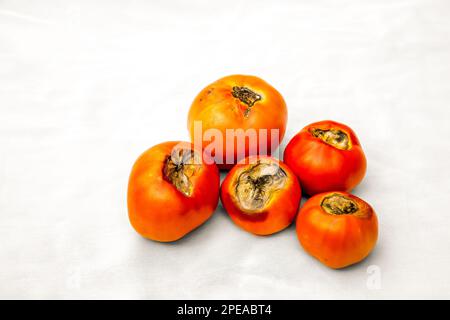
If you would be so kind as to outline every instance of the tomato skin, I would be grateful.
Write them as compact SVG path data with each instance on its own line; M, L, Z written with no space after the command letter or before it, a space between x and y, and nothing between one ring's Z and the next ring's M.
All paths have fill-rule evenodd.
M373 249L377 241L378 235L378 222L377 217L372 207L361 199L355 196L345 192L326 192L314 196L309 199L300 210L296 223L296 229L298 238L303 248L311 255L330 268L337 269L343 268L356 263L368 256ZM321 206L322 200L327 196L334 193L338 193L355 200L365 212L365 216L359 216L347 214L337 215L330 214L323 210Z
M228 174L222 184L221 189L221 200L225 209L234 223L243 229L256 235L269 235L280 231L288 227L293 221L297 214L301 199L301 188L295 175L285 164L278 160L269 156L251 156L240 161ZM287 173L287 184L273 196L267 207L255 214L251 215L242 211L236 203L234 192L235 180L239 174L240 170L247 168L256 159L267 159L267 161L278 163L283 170Z
M129 220L134 229L141 235L146 238L162 242L176 241L202 224L210 218L217 206L219 197L220 179L218 168L211 159L203 159L202 168L199 173L191 178L193 189L191 196L186 196L164 177L163 171L165 161L175 146L180 145L193 149L192 143L174 141L159 144L145 151L136 161L132 169L129 180L127 197Z
M332 121L323 121L311 124L301 130L288 144L284 153L284 162L292 169L299 179L304 192L309 195L330 191L350 191L361 182L365 175L367 164L365 156L357 136L351 128L343 124ZM313 136L309 131L312 128L319 128L324 130L328 130L332 128L337 128L347 133L353 146L348 150L342 150L334 147Z
M278 146L285 134L287 119L287 110L285 101L279 92L269 84L258 77L247 75L230 75L218 80L204 88L193 101L188 116L188 129L193 143L195 141L194 126L195 121L201 121L203 132L209 129L217 130L223 137L223 147L212 154L219 168L229 170L240 160L248 156L256 154L249 149L249 138L245 136L245 148L243 154L238 154L238 138L234 137L233 141L227 141L226 134L226 129L256 129L257 146L260 146L260 137L267 147L267 155L271 154ZM254 103L246 117L246 111L249 106L233 96L232 91L235 86L248 88L262 96L261 100ZM204 149L212 142L204 136L200 140ZM267 129L267 139L259 135L262 129ZM280 137L272 136L272 129L278 130ZM227 143L235 148L231 150L227 147ZM226 159L234 159L233 163L228 163ZM257 154L262 154L262 150L257 150Z

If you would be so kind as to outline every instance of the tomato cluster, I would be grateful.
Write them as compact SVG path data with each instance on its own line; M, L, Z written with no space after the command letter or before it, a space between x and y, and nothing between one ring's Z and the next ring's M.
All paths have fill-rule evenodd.
M150 148L139 157L133 167L128 184L128 210L130 222L136 231L144 237L157 241L166 242L176 241L201 225L212 216L220 198L232 221L242 229L257 235L269 235L285 229L296 219L296 229L299 242L307 252L331 268L342 268L358 262L368 256L376 244L378 233L377 217L372 207L363 200L349 193L354 188L363 180L366 170L366 159L360 143L354 131L346 125L333 121L321 121L308 125L290 140L284 152L284 162L271 156L272 152L277 149L285 134L287 119L286 103L278 91L262 79L252 76L234 75L220 79L204 88L193 101L188 116L188 127L192 142L165 142ZM230 170L221 186L219 169ZM300 209L302 191L310 197Z

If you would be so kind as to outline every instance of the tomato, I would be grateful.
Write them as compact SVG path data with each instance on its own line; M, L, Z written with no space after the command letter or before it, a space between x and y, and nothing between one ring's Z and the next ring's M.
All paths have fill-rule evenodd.
M297 179L293 173L285 164L278 160L268 156L253 156L242 160L229 172L222 184L221 191L221 199L224 207L235 224L247 231L259 235L269 235L280 231L289 226L295 218L301 198L301 189Z
M188 118L188 130L190 131L191 139L196 145L201 144L214 158L220 169L229 169L240 160L250 155L262 154L269 155L277 148L285 133L287 118L287 110L285 102L280 93L265 81L255 76L243 75L232 75L220 79L204 88L197 96L190 107Z
M366 171L366 159L358 138L352 129L345 125L332 121L323 121L311 124L302 129L288 144L284 153L284 161L294 172L299 178L302 188L306 194L311 195L323 192L332 191L350 191L362 181Z
M351 194L344 192L328 192L315 195L308 200L301 209L297 218L296 227L298 238L301 244L306 251L327 266L335 269L342 268L356 263L364 259L373 249L376 243L378 235L378 226L377 217L374 211L370 205L361 199Z
M212 215L218 204L220 183L219 170L211 159L206 159L202 152L194 148L191 143L183 142L166 142L157 145L147 150L137 160L132 169L128 186L128 206L129 220L136 231L144 237L157 241L168 242L178 240L202 224Z

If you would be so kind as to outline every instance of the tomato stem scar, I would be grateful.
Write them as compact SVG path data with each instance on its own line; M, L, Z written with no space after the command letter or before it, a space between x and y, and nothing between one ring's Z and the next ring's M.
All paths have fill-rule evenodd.
M255 211L263 209L276 191L281 189L286 185L287 174L277 163L263 163L259 161L242 172L236 180L235 193L241 207L247 213L251 214Z
M351 147L351 143L348 134L342 130L333 128L328 130L324 130L316 128L311 128L309 131L313 136L320 139L326 143L338 149L345 150L349 150Z
M333 215L355 214L359 209L359 207L357 203L351 199L340 194L335 193L325 197L322 201L321 204L322 209L326 212Z
M245 111L244 116L248 118L249 112L250 114L251 108L256 102L262 99L262 96L253 91L246 87L233 86L232 91L232 96L238 99L242 102L247 105L247 109Z
M171 155L167 156L163 169L164 177L178 189L182 193L187 196L191 196L193 191L193 186L190 180L190 178L196 174L200 168L201 164L199 160L199 155L195 151L187 149L176 149L172 151Z

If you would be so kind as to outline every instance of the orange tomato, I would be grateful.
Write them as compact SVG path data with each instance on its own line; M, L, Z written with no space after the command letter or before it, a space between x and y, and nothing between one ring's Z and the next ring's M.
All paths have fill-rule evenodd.
M242 160L229 172L222 184L221 189L221 199L224 207L235 224L247 231L259 235L269 235L280 231L289 226L295 218L301 198L301 189L296 177L293 173L285 164L278 160L268 156L253 156Z
M220 169L229 169L240 160L250 155L263 154L270 155L273 150L277 148L285 133L287 118L287 110L285 102L280 93L265 81L255 76L241 75L232 75L220 79L204 88L197 96L190 107L188 118L188 127L192 141L200 141L203 147L211 146L210 153L215 159ZM195 123L202 125L202 132L196 134ZM238 131L227 133L227 129L242 130ZM201 134L208 131L212 136ZM213 146L212 143L218 144Z
M342 268L356 263L364 259L372 250L376 243L378 235L378 224L376 214L370 205L361 199L351 194L344 192L328 192L315 195L307 201L301 209L297 218L296 227L298 238L301 244L306 251L327 266L335 269Z
M206 159L202 152L195 149L191 143L183 142L166 142L157 145L147 150L139 157L133 166L128 185L128 206L129 220L136 231L144 237L157 241L168 242L178 240L202 224L212 215L218 204L220 181L218 168L211 159Z
M299 179L303 190L309 195L335 190L340 191L349 191L361 182L366 172L366 159L358 138L352 129L346 125L331 121L323 121L311 124L302 129L288 144L284 153L284 162L292 169Z

